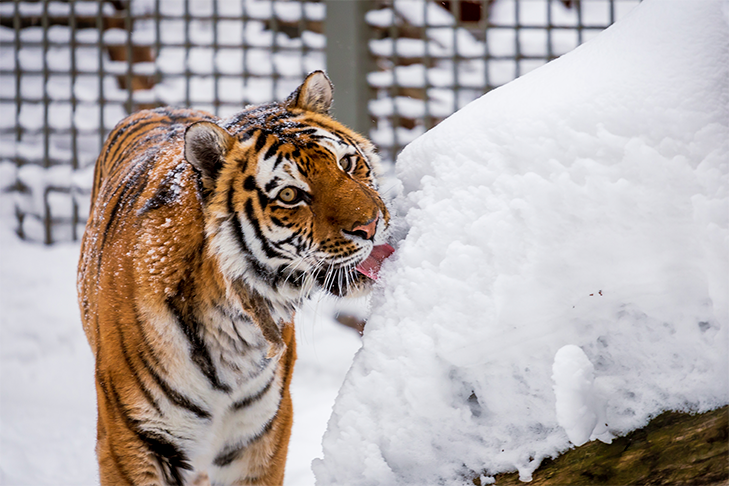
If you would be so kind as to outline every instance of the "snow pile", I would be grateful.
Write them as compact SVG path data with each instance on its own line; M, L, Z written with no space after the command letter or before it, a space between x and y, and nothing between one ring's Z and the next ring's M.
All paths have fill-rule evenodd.
M341 390L324 441L324 458L313 465L318 485L469 484L469 478L517 469L526 481L541 461L595 435L627 433L666 409L704 411L729 403L728 353L729 339L729 44L729 4L721 0L646 0L630 15L579 49L477 100L410 145L397 162L403 193L396 202L402 228L397 253L384 266L362 348Z

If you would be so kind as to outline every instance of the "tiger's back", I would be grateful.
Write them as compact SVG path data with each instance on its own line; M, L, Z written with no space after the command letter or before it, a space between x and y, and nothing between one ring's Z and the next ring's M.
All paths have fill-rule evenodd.
M282 484L293 413L288 389L295 359L293 310L308 293L320 287L339 295L367 283L353 268L368 255L388 216L373 181L377 160L369 142L327 117L332 86L321 72L313 74L285 103L252 108L226 121L201 112L165 109L138 112L121 122L110 134L96 165L91 212L82 244L78 286L83 326L94 354L98 406L97 449L102 484L185 484L207 475L214 484Z

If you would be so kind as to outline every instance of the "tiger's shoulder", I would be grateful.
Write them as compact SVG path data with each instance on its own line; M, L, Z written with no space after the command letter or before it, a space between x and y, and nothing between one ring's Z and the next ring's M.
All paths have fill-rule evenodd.
M201 121L218 122L217 118L205 112L170 108L160 108L136 112L118 123L109 135L96 165L90 214L83 241L79 269L79 291L88 297L81 307L95 314L98 303L95 298L100 284L119 286L111 269L133 267L136 271L133 295L161 305L166 296L176 289L194 263L201 258L204 236L204 225L200 178L193 167L184 160L184 133L189 125Z

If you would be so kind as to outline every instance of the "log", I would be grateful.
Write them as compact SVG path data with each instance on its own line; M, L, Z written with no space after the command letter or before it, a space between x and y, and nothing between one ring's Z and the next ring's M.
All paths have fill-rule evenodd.
M520 482L517 473L495 475L495 484L499 486L516 485L526 486L573 485L729 485L729 405L703 414L692 414L676 412L666 412L656 417L645 427L613 440L611 444L594 441L572 449L553 459L545 460L533 475L532 481L528 483ZM481 486L481 479L474 479L474 485Z

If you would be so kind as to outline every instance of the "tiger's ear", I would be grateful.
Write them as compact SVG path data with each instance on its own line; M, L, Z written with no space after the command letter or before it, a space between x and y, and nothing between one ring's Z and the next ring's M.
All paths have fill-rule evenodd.
M328 115L332 104L332 100L333 86L327 75L322 71L315 71L308 75L304 82L287 98L284 104L288 109L292 109L296 108Z
M224 129L216 124L202 120L187 127L184 138L184 158L201 172L205 181L215 181L222 167L226 155L233 147L235 138Z

